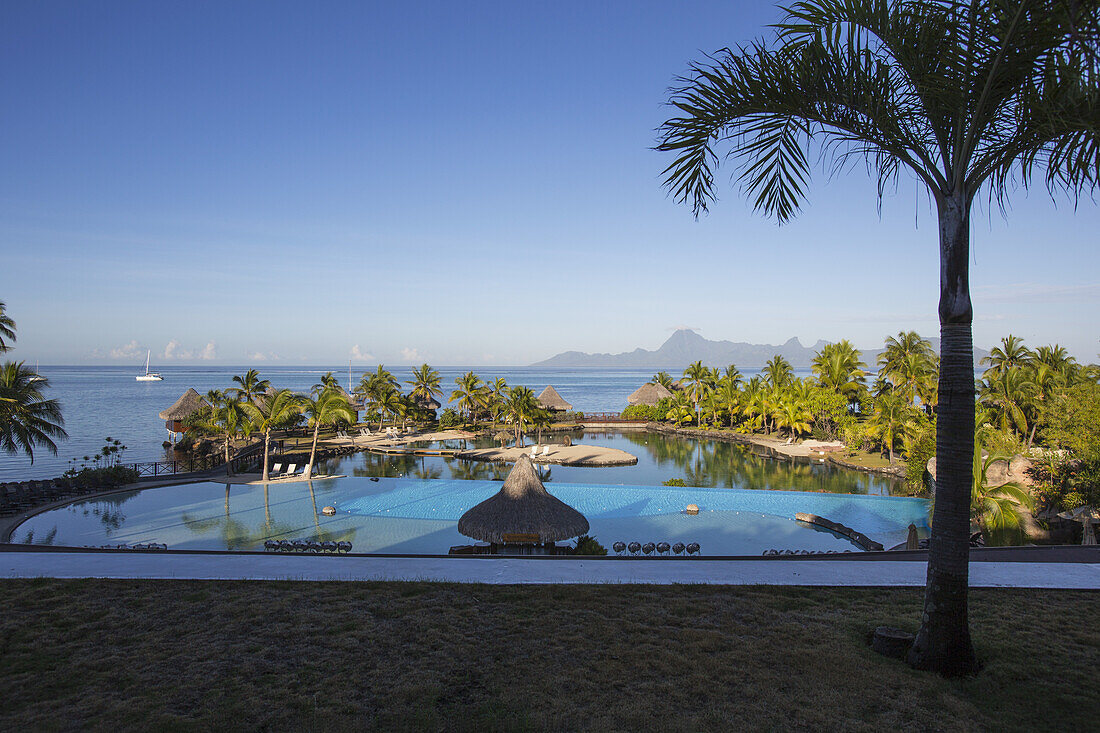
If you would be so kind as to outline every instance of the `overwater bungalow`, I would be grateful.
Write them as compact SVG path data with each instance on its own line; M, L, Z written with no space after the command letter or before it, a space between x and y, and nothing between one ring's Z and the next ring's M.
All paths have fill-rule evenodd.
M527 455L521 455L498 493L473 507L463 514L456 529L463 535L489 544L489 548L479 548L492 554L557 554L565 548L558 548L555 543L585 534L589 531L589 522L581 513L550 494L540 480L532 462ZM476 552L473 547L465 552ZM461 550L453 547L452 552Z
M572 410L572 405L564 400L559 393L555 390L553 386L548 385L537 398L538 403L544 408L554 411L568 411Z
M671 398L672 393L661 384L649 383L643 385L632 393L628 398L628 404L632 406L637 405L652 406L656 406L661 399Z
M174 443L176 436L186 431L182 421L197 410L210 406L205 399L193 388L189 388L172 406L158 413L158 417L166 421L166 428L170 434L170 438Z

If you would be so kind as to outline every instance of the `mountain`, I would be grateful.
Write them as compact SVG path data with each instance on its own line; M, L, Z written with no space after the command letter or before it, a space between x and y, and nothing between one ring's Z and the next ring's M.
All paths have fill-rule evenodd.
M654 351L638 348L633 351L616 354L592 354L575 351L567 351L531 365L533 367L593 367L665 369L681 370L698 359L708 366L722 366L735 363L742 371L763 367L774 355L782 355L795 368L809 368L817 351L829 342L818 340L812 347L804 347L795 337L780 345L754 344L726 341L711 341L688 329L681 329L674 332L663 345ZM862 351L863 360L873 369L880 349ZM975 362L987 355L986 351L975 349ZM938 353L939 340L929 339Z

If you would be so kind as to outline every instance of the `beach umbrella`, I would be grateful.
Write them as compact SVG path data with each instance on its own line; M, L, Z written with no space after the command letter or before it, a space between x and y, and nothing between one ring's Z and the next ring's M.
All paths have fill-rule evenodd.
M506 431L499 431L494 435L494 439L500 442L502 449L505 442L513 437L512 434Z
M525 536L530 543L548 543L583 535L589 531L589 522L581 513L550 494L542 484L529 457L523 454L512 469L498 493L473 507L460 517L457 528L461 534L485 542L504 544L506 536Z
M1093 525L1094 522L1100 521L1100 510L1091 506L1083 506L1057 515L1062 518L1083 523L1083 532L1082 545L1097 545L1097 540Z

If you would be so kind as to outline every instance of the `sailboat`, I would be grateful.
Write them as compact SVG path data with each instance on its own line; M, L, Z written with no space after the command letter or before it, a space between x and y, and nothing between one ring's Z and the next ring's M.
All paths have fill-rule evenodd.
M27 380L30 382L36 382L45 381L45 377L41 376L39 372L39 365L36 359L36 365L34 374Z
M159 373L151 372L149 370L150 359L151 351L147 351L147 358L145 364L145 373L142 375L138 375L134 378L138 381L163 381L163 377Z

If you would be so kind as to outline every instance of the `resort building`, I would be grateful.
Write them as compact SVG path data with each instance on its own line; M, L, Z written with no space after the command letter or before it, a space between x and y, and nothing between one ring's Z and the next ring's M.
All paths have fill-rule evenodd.
M157 417L166 421L166 428L174 442L177 435L184 432L183 420L198 410L209 406L205 399L193 388L189 388L172 406L160 412Z
M572 405L563 399L553 386L548 385L538 397L537 400L541 407L551 410L558 411L568 411L572 410Z

